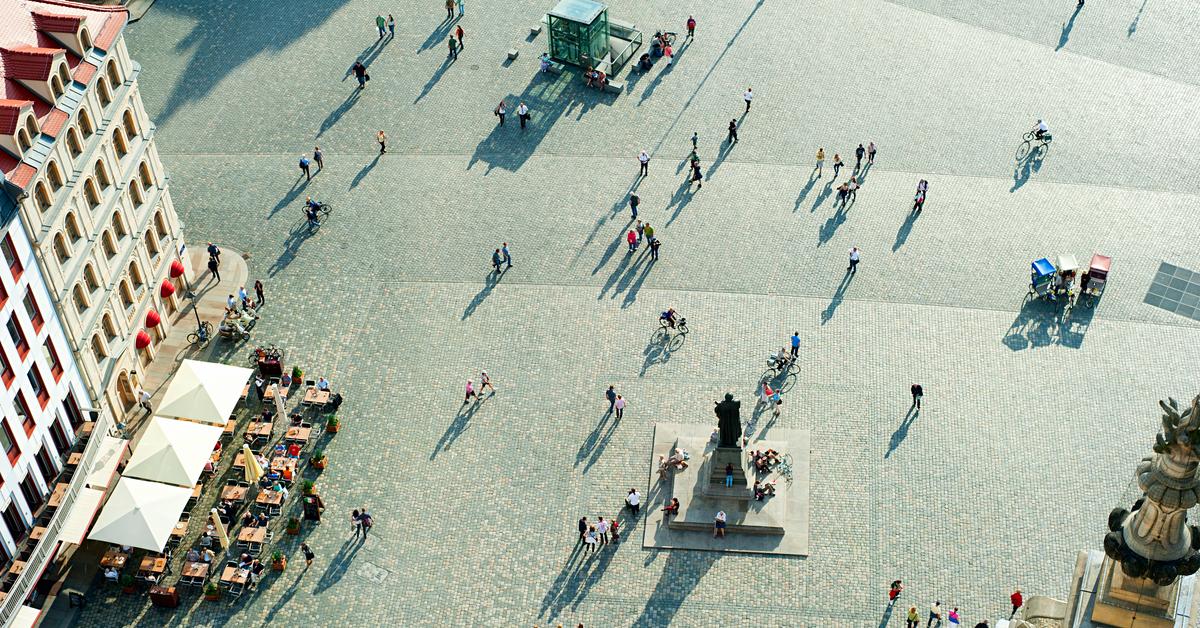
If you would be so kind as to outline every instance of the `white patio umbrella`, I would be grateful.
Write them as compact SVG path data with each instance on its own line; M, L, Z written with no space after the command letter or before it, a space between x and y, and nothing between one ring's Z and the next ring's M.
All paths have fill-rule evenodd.
M215 445L222 435L222 429L216 426L164 418L155 417L140 439L124 472L124 476L156 481L187 487L194 486L208 461Z
M271 385L274 389L273 398L276 408L277 416L284 419L287 415L286 410L286 389L281 388L278 384Z
M230 540L224 525L221 520L217 509L213 508L211 511L211 522L215 529L218 539L224 548L228 548L230 544Z
M264 471L262 467L248 445L243 444L242 452L244 463L245 477L246 481L252 484L257 482L264 476Z
M159 552L163 550L193 491L188 488L130 478L122 477L113 490L87 538Z
M158 415L184 418L223 426L241 398L242 390L252 373L251 369L220 364L190 360L184 360L173 377L158 409Z

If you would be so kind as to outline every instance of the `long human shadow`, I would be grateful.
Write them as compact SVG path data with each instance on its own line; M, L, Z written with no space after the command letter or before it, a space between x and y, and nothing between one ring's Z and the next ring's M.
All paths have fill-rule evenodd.
M416 51L418 55L425 51L440 45L445 46L451 32L454 27L462 17L456 14L454 18L449 20L444 19L430 34L427 38Z
M272 217L281 210L291 205L306 188L308 184L305 177L302 173L288 191L276 204L269 212L268 218Z
M1059 41L1055 49L1055 51L1061 50L1067 43L1074 26L1074 23L1082 8L1083 4L1078 4L1068 21L1064 24Z
M362 62L365 67L369 68L372 64L384 50L391 41L391 37L386 36L382 39L377 40L373 44L369 46L360 53L358 60Z
M218 85L242 65L260 56L274 57L322 25L340 8L340 4L326 0L298 0L286 3L264 3L247 12L242 3L230 2L215 3L210 0L177 0L155 6L155 13L166 12L180 17L167 18L173 23L190 24L190 30L174 43L173 50L176 55L187 58L186 66L176 74L184 78L176 83L161 110L151 113L161 128L185 106L194 100L211 96ZM139 28L128 31L134 47L158 48L160 42L144 45L137 41L141 36L157 38L165 36L164 29L143 30Z
M432 88L438 83L444 74L453 64L456 59L447 57L424 86L421 92L413 102L414 105L431 92Z
M693 198L695 193L692 189L692 184L690 176L682 181L670 200L665 209L669 211L673 210L671 215L667 220L664 226L670 226L680 215Z
M575 72L568 70L551 79L536 71L530 82L519 95L508 94L504 99L512 120L504 126L494 125L491 132L477 145L466 167L468 171L480 160L488 165L485 175L495 167L515 172L529 159L559 119L576 111L576 120L581 119L595 105L611 105L614 95L585 87ZM530 109L532 119L524 133L520 131L514 112L520 102L525 102Z
M268 276L274 277L287 268L297 255L301 247L314 232L302 221L299 226L295 227L289 234L288 238L284 241L284 248L268 270Z
M429 456L429 460L434 460L440 452L449 451L454 442L469 428L470 422L481 406L483 401L482 397L477 397L475 402L461 405L453 419Z
M568 606L575 611L592 589L599 583L612 559L621 546L617 543L597 547L591 554L585 555L573 552L543 598L539 617L545 616L547 623L554 621Z
M352 190L358 186L372 170L376 167L380 160L381 154L377 153L374 158L357 173L354 178L353 178L348 190Z
M362 543L355 543L353 539L347 539L343 544L336 555L330 558L327 568L318 581L313 591L313 595L318 595L338 583L348 570L353 558L362 547Z
M328 114L319 127L316 137L319 138L333 127L346 113L350 111L358 101L364 89L359 89L356 85L353 90L347 97L342 104Z
M734 143L727 141L723 141L716 157L706 173L705 178L706 182L712 179L718 169L729 155L734 147ZM743 111L737 120L737 126L739 131L743 131L743 125L747 114Z
M631 252L627 251L615 268L611 271L609 276L601 287L600 292L597 297L598 300L603 298L608 292L612 288L616 285L618 281L638 256L638 252ZM613 250L623 245L627 246L626 241L626 232L622 231L614 241L615 246L610 245L609 252L606 252L606 256L611 256ZM615 299L616 293L613 296Z
M606 248L592 271L593 275L597 274L599 270L605 266L614 254L623 246L627 246L627 229L623 227ZM602 287L601 291L597 298L602 298L612 286L624 268L629 262L632 255L627 254L620 263L617 269L612 272Z
M896 252L904 245L916 221L920 215L920 210L912 209L909 213L897 232L896 238L892 246L892 251Z
M621 305L621 309L626 309L633 305L636 301L641 288L648 277L650 272L654 266L654 260L649 260L649 252L648 249L644 256L648 261L642 266L640 272L625 291L625 295Z
M1017 191L1028 181L1032 173L1040 169L1045 155L1045 147L1040 147L1031 152L1024 160L1018 161L1014 169L1014 184L1010 189L1010 193Z
M644 360L641 369L638 376L643 378L651 366L663 364L669 361L672 352L670 346L673 339L669 334L661 335L654 335L643 350Z
M633 621L632 626L639 628L646 628L669 625L683 603L721 556L720 552L689 552L673 551L669 554L659 580L638 617Z
M636 106L640 106L653 95L653 93L665 78L667 74L671 72L674 66L665 64L665 60L660 58L661 69L659 71L643 91Z
M833 237L840 225L845 222L848 212L846 207L843 203L822 225L819 230L817 246L819 247L825 244Z
M627 208L630 195L637 189L641 181L641 177L637 175L629 188L618 200L614 202L607 214L602 214L595 222L592 230L577 251L568 266L572 268L603 227L610 220L614 219L619 213ZM618 247L620 239L611 244L591 272L594 276L605 264ZM632 225L635 219L630 218L626 225ZM623 238L624 229L621 232Z
M847 269L839 285L831 299L830 303L821 315L821 324L824 325L831 320L844 298L845 294L855 274Z
M1133 20L1128 28L1127 34L1127 38L1131 38L1133 34L1137 31L1140 19L1141 16L1146 6L1147 0L1144 0Z
M799 210L801 204L813 188L818 178L814 169L814 171L810 173L810 175L804 187L796 199L794 207L794 213Z
M919 416L921 411L914 406L910 407L901 423L892 434L889 443L888 449L884 456L886 460L899 446L904 441L907 436L909 429Z
M498 284L503 276L503 272L498 273L493 270L487 274L484 281L484 285L480 292L475 295L466 307L462 315L461 320L468 319L487 298Z
M610 441L619 423L613 412L606 412L593 430L581 444L573 467L577 468L583 463L582 473L586 474L595 463L599 460Z
M829 179L821 189L810 208L810 213L814 213L817 208L832 194L833 189L834 179Z

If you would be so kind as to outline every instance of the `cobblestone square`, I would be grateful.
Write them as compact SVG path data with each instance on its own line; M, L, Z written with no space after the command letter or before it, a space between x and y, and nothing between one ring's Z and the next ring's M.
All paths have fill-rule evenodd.
M576 74L540 75L536 63L548 36L528 34L554 2L466 0L464 50L451 62L443 3L160 1L127 33L185 234L192 247L211 240L248 255L250 280L263 279L268 304L250 342L223 352L238 364L255 343L277 343L312 376L326 375L347 397L318 485L328 507L325 522L304 534L318 558L305 570L297 537L276 537L292 564L238 601L206 602L192 592L173 613L95 586L78 625L663 626L903 626L903 612L885 615L887 584L903 578L901 604L958 606L967 625L1006 616L1011 589L1065 598L1077 550L1100 548L1108 511L1137 497L1132 473L1159 429L1157 399L1195 396L1200 322L1146 302L1162 263L1199 271L1196 173L1200 166L1198 26L1185 0L990 3L931 0L664 2L611 1L609 14L642 29L683 31L689 13L700 23L694 41L679 46L673 65L626 77L620 96L587 89ZM644 484L655 422L715 424L711 403L728 390L743 400L747 420L766 358L796 330L802 338L802 367L777 425L811 434L808 558L642 550L642 526L661 517L661 495ZM1078 308L1061 324L1046 304L1024 302L1031 260L1069 253L1086 262L1095 251L1114 258L1107 290L1094 309ZM574 552L578 517L617 516L630 486L649 497L639 522L624 514L623 542L587 559ZM660 261L626 248L631 190L662 243ZM873 141L880 151L853 203L839 211L834 188L853 173L855 146ZM653 340L658 313L669 306L689 318L687 342L664 352ZM1042 117L1055 139L1037 159L1015 161L1022 136ZM309 234L300 208L308 195L336 206L330 221ZM366 544L353 543L347 514L365 504L378 522ZM464 407L463 384L486 368L496 394ZM532 108L529 129L491 115L500 99ZM609 383L629 401L621 422L603 422ZM318 144L327 166L306 183L296 164ZM693 130L705 178L699 191L685 180ZM926 404L915 420L905 421L912 382L923 384ZM515 266L491 276L491 254L506 241ZM396 36L377 41L374 17L392 11ZM362 57L373 78L360 94L348 68ZM909 212L919 179L930 181L925 209ZM844 271L851 246L863 252L852 279ZM739 119L739 143L723 144L729 119ZM636 177L641 149L651 152L648 177ZM827 155L822 177L812 173L818 147ZM382 128L390 140L380 156L375 136ZM833 153L848 164L834 182Z

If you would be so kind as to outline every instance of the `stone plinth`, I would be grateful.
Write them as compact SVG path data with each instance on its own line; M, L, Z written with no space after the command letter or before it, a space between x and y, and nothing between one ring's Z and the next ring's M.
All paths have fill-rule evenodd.
M1066 603L1061 626L1086 628L1113 626L1140 628L1183 628L1197 625L1192 618L1197 582L1196 576L1186 576L1167 587L1160 588L1141 580L1133 582L1121 573L1120 566L1100 552L1095 550L1079 552L1073 577L1071 594ZM1155 590L1146 589L1146 583Z

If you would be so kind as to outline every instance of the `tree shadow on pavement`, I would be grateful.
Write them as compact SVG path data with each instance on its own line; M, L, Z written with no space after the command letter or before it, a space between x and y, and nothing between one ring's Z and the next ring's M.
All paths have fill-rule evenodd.
M600 421L583 442L578 450L574 465L575 469L584 464L582 472L586 474L595 463L599 460L610 441L612 436L619 424L614 412L609 411L604 414Z
M461 405L452 421L434 448L429 457L431 461L435 459L439 453L449 451L454 442L469 428L471 420L479 410L483 402L483 398L477 396L475 402Z
M648 628L654 626L665 626L671 624L673 618L687 598L721 556L719 552L707 552L695 551L691 552L673 551L668 554L667 563L662 570L660 578L639 616L631 625L638 628Z
M844 275L829 304L825 310L821 313L821 324L824 325L831 320L844 298L845 293L850 285L854 275L850 270L847 270Z
M916 420L919 416L920 412L914 405L909 408L902 422L892 434L889 443L888 449L884 457L886 459L893 453L906 438L910 427Z
M483 288L477 293L466 307L462 315L461 320L469 318L491 293L503 276L503 272L499 273L493 270L488 273L485 277Z
M892 247L893 252L898 251L905 243L916 221L919 218L921 211L914 209L909 212L899 229Z

